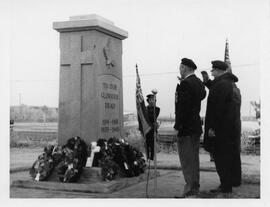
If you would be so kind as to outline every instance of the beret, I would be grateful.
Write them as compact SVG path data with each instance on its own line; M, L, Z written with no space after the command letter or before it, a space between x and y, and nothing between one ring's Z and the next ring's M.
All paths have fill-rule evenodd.
M184 58L181 60L181 64L182 64L191 68L195 70L196 68L197 70L197 67L195 63L190 59L186 58Z
M216 60L211 62L212 64L212 68L215 68L225 71L228 67L227 63L224 62L219 60Z

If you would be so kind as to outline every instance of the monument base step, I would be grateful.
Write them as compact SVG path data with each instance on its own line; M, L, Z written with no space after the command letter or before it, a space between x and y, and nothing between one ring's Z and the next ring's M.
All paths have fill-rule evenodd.
M46 190L65 191L73 192L94 193L111 193L119 190L136 184L147 180L147 170L146 172L136 177L126 178L118 178L112 181L100 181L99 178L90 180L84 179L81 180L77 183L63 183L58 180L56 181L42 181L38 182L33 180L17 180L12 183L11 187L27 188L36 189ZM154 171L150 170L149 176L149 180L154 178ZM93 173L99 174L99 169L94 169ZM159 172L157 172L157 176L161 176Z
M75 183L91 183L100 182L104 179L102 179L101 168L97 167L85 167L83 170L79 180ZM52 174L48 179L48 181L55 182L60 182L59 179L59 175L58 175L56 170L54 170Z

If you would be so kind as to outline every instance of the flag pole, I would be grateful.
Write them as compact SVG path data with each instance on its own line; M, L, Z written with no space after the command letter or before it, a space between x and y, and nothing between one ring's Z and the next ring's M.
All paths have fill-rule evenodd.
M146 142L146 138L145 134L143 133L141 133L143 137L144 141L145 142ZM137 62L135 66L136 68L136 73L138 73L138 67ZM146 147L146 143L145 144L144 142L145 147L145 151L147 151Z
M154 96L154 101L155 99L154 104L154 179L155 177L154 182L154 194L156 197L157 191L157 159L156 155L157 149L156 145L157 141L156 142L157 138L157 135L156 130L157 132L156 119L156 97L157 91L153 89L152 92Z
M150 160L148 160L148 173L147 177L146 190L146 197L149 198L148 189L148 182L149 178L150 166ZM145 149L145 152L147 152L146 141L146 137L144 133L141 133L143 137ZM138 75L138 67L137 62L135 68L136 66L136 72Z
M141 85L140 82L140 78L138 72L138 67L136 63L136 72L137 76L136 85L136 98L137 112L139 125L139 129L141 132L144 138L144 141L146 141L146 134L150 131L152 127L149 122L148 116L144 103L144 99L142 93ZM149 158L148 173L147 178L146 195L148 199L148 181L150 169L150 160ZM154 98L157 92L156 90L152 90L152 93L154 94ZM155 131L154 133L154 145L155 145L156 141L155 143ZM154 147L154 155L156 158L155 154L155 150L156 152L155 146ZM156 191L156 180L155 182L155 193ZM156 128L154 123L154 132ZM156 161L155 163L155 170L156 168ZM146 152L148 151L147 148L146 148ZM146 147L146 143L145 146Z
M136 73L138 73L138 67L137 62L135 66L136 68ZM142 135L145 141L146 138L143 132ZM146 149L145 148L145 150L146 150Z

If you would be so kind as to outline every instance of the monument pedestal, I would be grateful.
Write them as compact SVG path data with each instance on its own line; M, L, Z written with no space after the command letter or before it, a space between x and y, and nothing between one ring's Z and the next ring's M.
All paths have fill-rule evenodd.
M139 183L147 180L147 171L144 173L136 177L126 178L118 178L114 180L110 181L102 181L101 174L101 168L86 168L82 174L81 179L76 183L64 183L60 182L56 174L51 175L49 181L42 181L38 182L31 179L27 180L18 180L13 182L11 186L12 187L27 188L44 190L57 191L79 192L88 193L111 193L119 190ZM149 176L149 180L154 178L154 171L150 170ZM159 177L159 172L158 175Z
M79 180L75 183L90 183L101 182L103 180L102 177L101 172L101 168L97 167L86 167L84 168ZM51 176L49 177L48 182L60 182L59 179L59 175L57 174L57 170L54 170ZM44 181L40 181L39 183L42 182Z

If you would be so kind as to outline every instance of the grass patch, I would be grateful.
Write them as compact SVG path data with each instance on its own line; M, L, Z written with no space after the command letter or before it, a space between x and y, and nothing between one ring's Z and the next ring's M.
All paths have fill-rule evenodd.
M143 152L145 151L144 139L141 135L140 131L134 127L130 127L128 128L124 128L125 136L124 138L129 144Z
M245 184L255 184L260 185L260 175L255 174L257 175L251 174L253 175L243 174L242 177L242 183Z
M10 148L16 148L35 147L44 147L51 144L52 145L58 144L57 143L57 138L55 134L55 136L50 133L46 134L47 133L41 133L37 132L35 133L31 133L30 135L26 133L16 132L15 133L14 131L10 133Z

